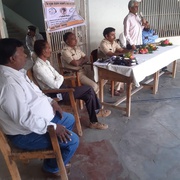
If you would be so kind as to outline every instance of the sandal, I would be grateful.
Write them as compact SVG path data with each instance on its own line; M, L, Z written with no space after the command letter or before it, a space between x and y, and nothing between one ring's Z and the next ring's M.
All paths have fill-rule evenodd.
M116 90L120 93L124 93L124 89L122 88L119 89L121 90Z
M119 91L118 90L114 90L114 96L120 96L121 95Z
M90 123L90 126L88 126L92 129L97 129L104 130L108 128L108 126L109 125L98 122L94 122L96 123Z
M120 96L121 91L120 93L119 91L121 90L115 90L114 88L114 96ZM111 87L109 90L109 93L111 93Z
M122 88L119 90L115 90L114 88L114 96L120 96L120 93L124 93L124 89ZM111 87L109 90L109 93L111 93Z
M111 114L111 110L108 110L102 109L95 115L98 117L107 117Z

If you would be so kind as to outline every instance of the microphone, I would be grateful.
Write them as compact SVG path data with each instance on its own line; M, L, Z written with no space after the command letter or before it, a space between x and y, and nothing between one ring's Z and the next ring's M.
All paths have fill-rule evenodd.
M147 22L143 16L142 12L140 12L139 15L141 19L141 23L144 24Z
M141 11L140 14L139 14L141 18L142 19L143 19L143 15Z

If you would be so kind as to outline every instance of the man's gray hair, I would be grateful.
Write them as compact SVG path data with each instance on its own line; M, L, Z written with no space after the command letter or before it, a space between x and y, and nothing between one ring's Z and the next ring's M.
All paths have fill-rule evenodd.
M128 4L128 9L129 9L134 6L134 3L140 2L137 0L130 0Z

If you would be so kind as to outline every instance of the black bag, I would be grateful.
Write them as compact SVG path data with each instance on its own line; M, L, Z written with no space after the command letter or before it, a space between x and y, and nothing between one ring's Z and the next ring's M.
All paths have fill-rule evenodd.
M113 61L112 64L126 66L130 66L137 65L138 64L136 59L131 59L117 56Z

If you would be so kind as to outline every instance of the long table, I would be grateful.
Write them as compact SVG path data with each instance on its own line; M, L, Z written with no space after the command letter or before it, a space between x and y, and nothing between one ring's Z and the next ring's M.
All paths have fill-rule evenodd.
M132 95L144 87L148 85L139 83L146 78L145 77L149 76L154 74L153 83L153 85L149 85L153 90L153 94L157 94L158 88L159 76L163 74L164 73L159 73L159 70L168 65L172 63L173 63L172 70L172 77L175 78L176 71L177 61L180 57L180 46L172 45L174 46L167 46L163 47L159 46L158 49L151 54L135 54L135 56L138 62L138 65L132 66L127 66L115 65L108 63L102 63L98 62L98 61L93 64L94 66L94 77L96 82L99 82L100 92L100 100L103 105L108 105L122 110L126 112L126 114L129 118L131 110L131 95ZM104 102L104 80L106 80L122 82L126 83L126 96L119 99L114 103L108 103ZM126 99L126 106L124 107L119 106L121 103L125 101ZM132 91L132 87L133 83L137 88Z

